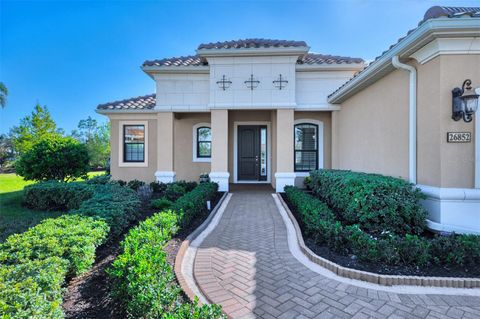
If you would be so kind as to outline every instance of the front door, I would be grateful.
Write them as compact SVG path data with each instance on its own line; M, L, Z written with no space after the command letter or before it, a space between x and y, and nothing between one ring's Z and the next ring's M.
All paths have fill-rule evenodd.
M259 125L242 125L238 127L238 181L265 181L267 177L267 127Z

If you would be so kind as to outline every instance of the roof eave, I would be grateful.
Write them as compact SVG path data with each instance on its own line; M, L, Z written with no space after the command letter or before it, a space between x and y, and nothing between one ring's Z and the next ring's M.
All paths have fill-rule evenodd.
M425 22L385 53L368 68L337 91L328 97L328 102L334 104L341 103L359 91L368 86L383 76L394 70L391 61L392 57L397 55L401 58L407 58L413 53L437 37L465 37L480 36L479 18L472 18L467 17L463 18L442 18L432 19Z
M295 68L298 72L321 71L358 71L362 70L365 66L363 62L359 63L333 63L329 64L325 63L319 64L297 64Z
M208 65L204 66L142 66L141 69L146 73L152 77L153 77L154 74L159 74L163 73L168 74L177 73L181 74L188 73L192 74L190 73L208 74L209 72L209 66Z
M204 57L234 56L254 56L275 55L280 56L291 55L300 56L305 54L309 52L310 47L306 46L300 47L278 47L256 48L242 48L220 49L197 49L196 51L197 55Z
M150 113L156 113L159 111L155 109L96 109L95 112L99 114L106 115L110 114L129 113L137 113L141 114Z

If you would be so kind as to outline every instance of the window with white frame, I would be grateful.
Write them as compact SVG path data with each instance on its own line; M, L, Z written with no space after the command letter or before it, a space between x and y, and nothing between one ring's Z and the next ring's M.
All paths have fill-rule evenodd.
M206 123L198 123L193 128L193 162L210 162L211 158L212 142L212 137L210 124Z
M319 158L318 141L318 125L311 123L299 123L294 126L294 168L295 172L308 172L316 169L319 167L318 162Z
M121 167L148 167L148 121L119 121L119 147L118 162Z

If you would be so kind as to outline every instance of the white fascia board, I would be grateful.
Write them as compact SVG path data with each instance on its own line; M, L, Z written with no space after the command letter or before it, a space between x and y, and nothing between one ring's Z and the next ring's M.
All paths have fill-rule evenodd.
M202 49L196 50L197 55L204 57L227 56L245 56L284 55L303 55L309 52L310 47L306 46L307 47L283 47L261 48L245 48L223 49Z
M159 110L151 109L96 109L95 112L99 114L105 115L109 114L113 114L132 113L143 114L148 113L146 114L157 113L158 111Z
M348 63L337 64L333 63L335 64L297 64L295 68L297 72L303 72L326 71L358 71L363 70L365 66L364 63L352 63L348 64Z
M382 76L395 69L391 63L392 57L397 55L402 58L407 57L437 37L465 37L480 36L480 18L466 18L440 18L427 21L413 31L383 55L364 71L341 88L328 98L328 102L336 104L341 103L357 92L375 81Z
M209 66L142 66L141 69L146 73L153 77L154 74L177 74L175 73L184 74L209 74L210 68Z

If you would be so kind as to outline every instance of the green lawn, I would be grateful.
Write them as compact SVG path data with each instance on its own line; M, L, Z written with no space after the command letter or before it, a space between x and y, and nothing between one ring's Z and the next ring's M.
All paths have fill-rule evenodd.
M26 208L21 205L22 199L22 191L24 186L34 183L29 181L24 181L23 178L14 174L0 174L0 242L4 242L5 238L14 233L19 233L37 224L46 218L59 216L62 213L50 212L45 212L33 210ZM102 174L105 172L90 172L89 177Z

